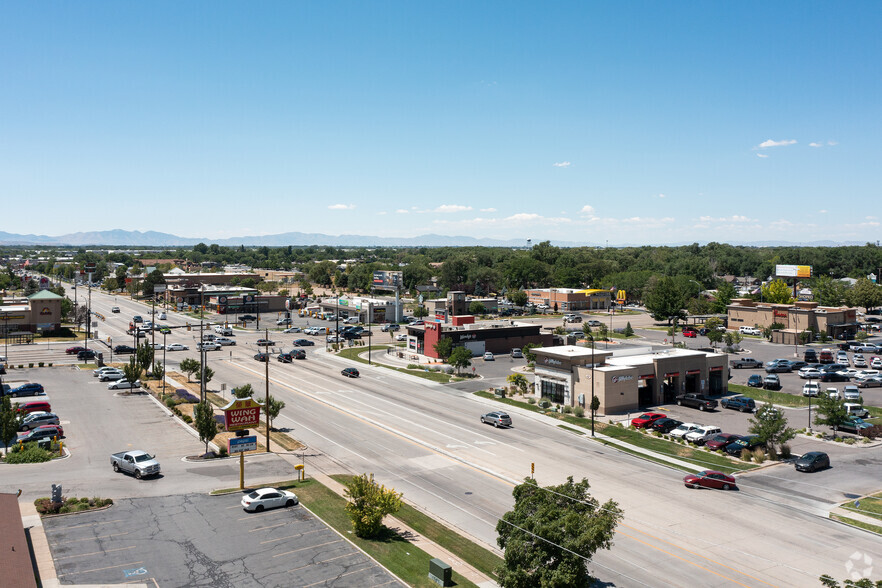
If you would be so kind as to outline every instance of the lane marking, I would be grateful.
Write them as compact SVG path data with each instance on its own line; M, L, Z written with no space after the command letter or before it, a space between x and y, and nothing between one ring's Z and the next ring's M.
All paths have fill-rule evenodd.
M77 542L88 541L93 541L99 539L103 539L107 538L116 537L129 534L129 532L122 532L124 533L119 533L93 537L88 537L80 539L71 540L60 542L54 542L51 544L54 548L61 545L65 545Z
M248 531L250 533L274 528L287 525L289 524L289 520L285 522L279 523L277 524L264 527L255 528Z
M302 548L298 549L277 554L272 556L274 558L311 549L322 547L338 543L342 543L345 541L341 538L321 544L309 546Z
M94 572L101 571L129 566L139 565L145 563L142 561L136 561L110 566L85 570L80 570L73 572L65 574L57 574L58 577L62 577L89 573Z
M127 550L135 548L137 546L130 546L128 547L111 549L82 554L66 556L62 557L57 557L54 559L59 560L72 559L76 558L109 553Z
M314 533L323 531L325 529L314 529L316 530L308 531L294 535L261 541L260 544L265 544L272 543L289 539L300 538L306 535Z
M84 527L90 526L94 526L110 524L114 523L123 522L125 519L118 519L109 521L88 523L77 525L70 526L66 527L62 527L62 529L66 530Z

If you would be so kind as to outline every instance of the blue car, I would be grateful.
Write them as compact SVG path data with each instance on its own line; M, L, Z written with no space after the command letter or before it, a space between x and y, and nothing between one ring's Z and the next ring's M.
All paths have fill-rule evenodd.
M42 395L45 393L42 385L37 383L26 383L5 393L12 397L33 396Z

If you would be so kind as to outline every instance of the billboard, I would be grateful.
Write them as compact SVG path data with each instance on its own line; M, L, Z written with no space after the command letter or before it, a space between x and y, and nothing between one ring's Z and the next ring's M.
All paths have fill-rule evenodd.
M808 278L812 278L812 266L804 265L776 265L775 275L779 277Z
M373 275L372 287L380 289L397 289L403 282L401 271L375 271Z
M256 428L259 423L260 409L262 405L257 402L252 397L234 400L222 408L224 415L225 431L234 431L244 429Z

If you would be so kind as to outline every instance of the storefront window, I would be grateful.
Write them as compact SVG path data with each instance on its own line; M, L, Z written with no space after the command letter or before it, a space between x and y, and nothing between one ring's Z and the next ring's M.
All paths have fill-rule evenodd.
M565 400L566 385L555 382L542 379L541 382L540 391L542 397L547 397L552 403L563 404Z

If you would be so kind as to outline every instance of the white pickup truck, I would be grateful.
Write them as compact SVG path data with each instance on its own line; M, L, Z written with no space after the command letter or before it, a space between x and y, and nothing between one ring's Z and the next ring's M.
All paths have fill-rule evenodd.
M133 450L124 452L115 453L111 455L111 464L115 472L121 471L132 474L139 479L149 476L158 475L160 472L160 464L155 460L155 456L140 450Z

